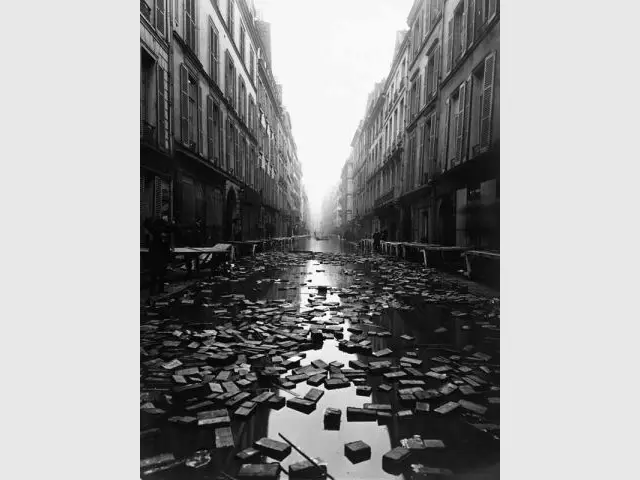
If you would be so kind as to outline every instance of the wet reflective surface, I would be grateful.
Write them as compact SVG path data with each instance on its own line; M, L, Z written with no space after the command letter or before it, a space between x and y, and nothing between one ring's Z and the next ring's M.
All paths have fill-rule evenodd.
M367 260L356 255L347 243L333 237L325 241L306 239L298 241L293 250L300 253L274 252L239 261L231 281L204 282L188 294L187 300L170 305L159 305L143 313L142 325L164 318L172 318L170 327L191 333L227 324L247 307L235 295L243 295L242 300L272 302L293 319L299 314L297 327L305 330L335 324L339 325L344 339L371 340L371 353L389 348L393 353L380 358L368 353L349 353L339 348L338 338L325 339L320 346L303 352L302 367L316 360L342 363L347 370L351 361L358 360L365 364L387 360L395 367L407 352L422 363L417 369L424 373L433 367L448 375L447 380L422 376L415 385L425 390L442 388L448 383L455 384L456 392L423 401L430 405L430 412L417 413L414 405L400 405L398 390L412 386L384 381L382 375L367 374L364 384L373 387L369 396L357 395L354 383L347 388L332 390L318 386L324 393L311 413L307 414L286 406L278 411L260 404L248 421L231 417L235 449L214 449L213 430L193 425L180 425L142 413L141 460L170 451L176 459L186 459L199 450L208 450L211 460L199 469L182 465L152 474L147 478L194 479L218 478L221 471L235 476L241 465L234 455L264 437L281 441L280 432L308 455L326 461L329 473L337 479L430 478L499 478L499 318L484 302L450 305L423 302L397 293L397 285L384 283L393 269L406 268L406 275L419 275L413 266L399 267L383 257ZM383 466L382 455L414 435L444 441L445 448L413 451L409 461L395 469ZM403 419L394 414L387 425L372 421L347 421L347 407L363 407L365 403L390 404L394 413L409 409L413 411L412 418ZM371 446L371 459L354 464L344 456L344 444L360 440ZM442 405L460 398L488 408L482 415L461 407L445 415L433 412ZM342 412L339 430L325 430L323 422L326 407L339 408ZM288 399L306 394L312 386L303 381L285 390L273 386L271 390ZM304 458L294 450L280 463L285 469ZM166 361L180 357L180 351L159 348L157 353ZM458 390L469 381L479 381L473 394L464 395ZM256 319L256 311L242 321L270 323L270 319ZM143 366L142 392L151 391L144 379L149 374ZM469 358L474 351L490 357L483 361ZM382 382L394 386L389 392L378 390ZM148 349L146 334L143 328L143 347ZM362 330L362 334L348 331L352 326ZM376 334L387 331L391 335L382 337ZM329 287L325 296L319 286ZM248 387L257 392L260 386ZM264 463L276 461L267 457ZM164 407L171 411L175 404Z

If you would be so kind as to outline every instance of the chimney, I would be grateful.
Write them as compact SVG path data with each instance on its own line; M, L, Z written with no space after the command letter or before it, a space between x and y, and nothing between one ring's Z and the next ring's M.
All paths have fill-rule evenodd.
M271 52L271 28L270 23L266 22L262 20L256 20L256 27L261 40L264 46L264 53L267 60L270 65L272 63Z

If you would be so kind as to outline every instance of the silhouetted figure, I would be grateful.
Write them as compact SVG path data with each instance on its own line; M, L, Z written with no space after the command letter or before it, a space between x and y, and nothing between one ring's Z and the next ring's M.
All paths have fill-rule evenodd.
M376 231L373 236L373 239L374 251L378 252L380 251L381 241L381 235L379 231Z
M145 220L144 225L150 237L149 255L151 280L150 291L151 295L164 292L164 285L167 266L170 260L171 248L171 237L172 227L165 216L161 218L149 218Z

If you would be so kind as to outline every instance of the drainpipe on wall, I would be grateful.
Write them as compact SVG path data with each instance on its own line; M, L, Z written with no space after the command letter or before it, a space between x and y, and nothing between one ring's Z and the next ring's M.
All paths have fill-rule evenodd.
M167 96L168 102L168 118L167 127L169 139L168 146L168 152L172 159L175 159L173 123L173 101L174 97L173 66L173 47L174 14L173 10L174 2L167 2L167 13L164 15L168 25L167 31L168 41L168 62L167 75L168 79L167 84L169 92ZM170 196L170 218L174 219L175 190L175 167L171 175Z

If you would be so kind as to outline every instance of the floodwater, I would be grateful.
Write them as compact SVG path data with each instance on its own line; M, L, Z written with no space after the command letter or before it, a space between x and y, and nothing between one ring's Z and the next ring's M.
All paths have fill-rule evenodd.
M161 435L141 442L141 459L164 452L173 452L176 458L186 457L203 448L212 452L212 461L204 467L197 469L182 467L152 475L147 478L178 479L214 479L222 470L233 477L241 465L233 456L264 436L281 441L280 432L308 455L326 461L329 473L336 479L441 478L437 475L418 474L416 465L449 470L454 474L446 478L499 478L499 440L470 426L478 420L457 412L446 415L431 412L403 421L396 417L387 425L370 422L346 421L346 407L361 407L366 403L391 404L394 412L406 408L399 405L395 390L385 393L376 389L382 382L382 377L368 375L366 385L373 386L371 396L358 396L354 385L344 389L330 390L320 387L324 392L313 413L307 414L285 407L277 411L262 406L246 421L233 420L232 426L236 447L227 451L213 450L212 432L195 427L161 426ZM409 311L389 309L379 316L367 316L361 312L351 313L348 308L359 306L358 297L342 298L330 291L326 295L326 302L337 302L344 308L325 312L323 318L349 316L343 327L344 338L349 340L351 333L347 331L353 320L362 330L386 330L393 334L389 337L370 337L373 352L389 347L393 352L392 356L380 358L338 350L338 340L325 340L321 348L306 351L301 367L319 358L327 363L338 360L348 368L350 360L371 361L392 360L395 364L406 350L415 351L415 345L443 345L441 349L419 348L418 357L423 360L422 371L440 365L431 360L434 356L452 354L442 348L461 349L467 344L482 345L482 351L493 355L492 363L500 363L496 346L479 326L463 329L451 315L451 309L435 305L428 305ZM289 302L299 302L303 312L310 296L318 295L317 285L339 288L360 285L369 280L367 267L362 263L337 265L328 255L308 256L308 260L276 270L259 273L245 282L229 283L221 293L244 293L248 299L283 299ZM424 439L440 439L447 447L443 449L429 449L426 453L414 454L403 471L385 471L381 457L392 448L400 446L400 440L418 434ZM299 240L292 250L320 252L324 254L349 253L351 246L332 236L323 242L310 238ZM361 440L371 446L371 459L354 464L344 456L344 443ZM205 309L197 306L178 306L171 313L196 325L205 318ZM340 430L324 430L323 421L324 411L328 407L342 409ZM499 423L499 405L490 405L484 423ZM285 469L291 464L305 459L294 449L289 456L280 462ZM292 391L303 397L313 387L302 381ZM452 396L431 401L431 409L458 397ZM263 282L257 285L255 280L267 277L281 279L279 283ZM441 381L428 378L426 388L439 388ZM287 390L273 389L287 399L294 397ZM448 331L435 335L434 330L446 324ZM406 334L415 337L415 342L408 342L399 337ZM366 275L344 275L346 268ZM266 457L265 462L276 461ZM481 403L487 401L469 399Z

